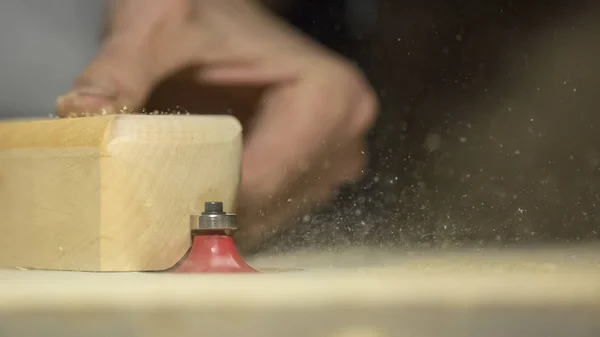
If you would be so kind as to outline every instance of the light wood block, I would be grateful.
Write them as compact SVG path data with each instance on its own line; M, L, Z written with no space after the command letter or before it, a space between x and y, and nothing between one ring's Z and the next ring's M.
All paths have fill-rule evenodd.
M260 269L281 268L285 271L248 275L137 273L89 273L0 270L0 336L35 336L63 337L80 336L179 336L239 337L244 336L279 337L391 337L396 336L437 337L505 337L509 336L544 337L600 337L600 245L587 246L439 251L394 251L356 250L329 252L300 252L283 255L260 256L248 262ZM285 268L301 268L301 271L286 271Z
M202 211L203 202L211 200L223 201L227 212L233 210L240 177L242 129L237 119L228 116L140 115L118 115L67 119L29 120L0 122L0 267L15 267L58 270L93 271L132 271L163 270L174 265L190 247L189 215Z

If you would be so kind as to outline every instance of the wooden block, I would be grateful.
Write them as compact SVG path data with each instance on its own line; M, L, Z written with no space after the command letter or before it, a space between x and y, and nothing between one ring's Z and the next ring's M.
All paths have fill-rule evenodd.
M440 251L379 251L367 249L329 252L297 252L284 255L259 256L248 262L259 269L282 268L281 272L239 275L144 273L81 273L67 272L0 270L0 336L43 337L100 336L124 337L199 336L224 337L254 336L269 337L384 337L407 336L430 337L497 337L516 336L539 337L600 337L600 246L588 246ZM303 270L287 272L285 268L299 268Z
M233 117L223 116L150 115L118 115L65 119L8 121L0 124L0 250L0 267L16 267L40 269L85 271L132 271L161 270L171 267L184 255L190 245L189 215L202 211L203 202L210 200L223 201L227 211L232 211L240 178L242 131L240 123Z

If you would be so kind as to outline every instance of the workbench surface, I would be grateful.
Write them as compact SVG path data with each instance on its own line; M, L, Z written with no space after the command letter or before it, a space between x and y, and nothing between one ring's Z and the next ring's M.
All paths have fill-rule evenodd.
M430 336L545 336L600 336L600 245L564 247L422 251L387 251L363 249L326 252L297 252L278 255L258 256L248 261L254 266L267 272L255 275L241 275L141 273L91 273L9 270L0 270L0 336L7 336L199 336Z

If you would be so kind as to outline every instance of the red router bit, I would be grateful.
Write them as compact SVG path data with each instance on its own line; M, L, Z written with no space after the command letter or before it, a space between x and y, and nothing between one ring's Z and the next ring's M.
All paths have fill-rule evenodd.
M236 219L236 215L232 214L228 214L223 211L223 202L206 202L204 212L200 215L192 215L191 222L192 246L187 256L176 266L170 271L177 273L223 273L258 272L244 261L237 250L231 235L237 228Z

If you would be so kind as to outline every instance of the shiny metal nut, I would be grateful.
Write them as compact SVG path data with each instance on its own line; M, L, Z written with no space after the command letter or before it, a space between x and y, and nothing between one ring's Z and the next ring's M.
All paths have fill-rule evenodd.
M237 229L236 214L203 214L201 215L191 215L191 221L190 226L191 230L233 230Z

